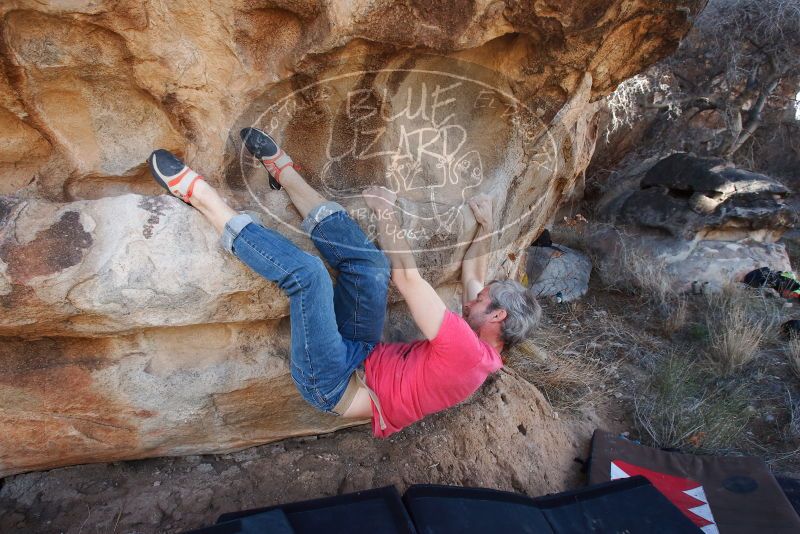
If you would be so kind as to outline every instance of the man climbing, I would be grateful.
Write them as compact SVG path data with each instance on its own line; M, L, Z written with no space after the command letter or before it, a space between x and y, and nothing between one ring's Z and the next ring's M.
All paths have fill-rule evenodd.
M249 215L234 212L202 177L166 150L155 150L148 160L154 179L172 194L199 210L220 234L222 246L262 276L276 283L289 297L291 328L291 376L304 399L317 409L348 418L372 417L374 435L383 438L428 415L459 403L476 391L489 374L501 368L500 350L529 336L542 313L534 297L515 281L494 281L485 287L492 219L490 198L480 195L469 202L480 228L462 264L463 320L448 309L433 288L421 277L406 241L392 232L400 227L395 207L396 196L385 188L371 187L364 191L363 198L377 215L380 244L386 254L376 248L342 206L319 195L294 168L291 158L263 131L247 127L240 133L246 147L267 168L272 189L284 189L303 218L302 229L309 234L322 256L338 274L335 288L320 258L302 251L279 233L255 223ZM381 343L390 278L403 296L425 339L409 343Z

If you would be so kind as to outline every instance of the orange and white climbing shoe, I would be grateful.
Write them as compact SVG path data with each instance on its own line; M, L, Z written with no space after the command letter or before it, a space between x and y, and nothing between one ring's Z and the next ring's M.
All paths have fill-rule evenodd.
M252 155L259 159L270 175L270 187L275 190L280 190L281 186L279 181L281 172L288 167L297 168L292 160L277 144L267 133L255 128L249 127L241 130L240 134L245 146Z
M148 159L148 163L152 174L155 180L163 187L173 195L188 203L198 179L203 181L203 177L194 171L169 151L162 149L158 149L153 152Z

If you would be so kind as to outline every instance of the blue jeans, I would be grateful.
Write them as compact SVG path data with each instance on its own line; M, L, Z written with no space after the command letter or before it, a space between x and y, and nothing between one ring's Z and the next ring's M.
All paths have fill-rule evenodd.
M227 223L221 239L223 246L260 275L277 284L289 297L291 328L291 376L304 399L320 410L331 412L344 393L352 373L366 358L381 338L386 309L390 272L387 257L370 242L359 226L340 205L334 202L325 202L311 211L302 226L330 266L339 273L335 288L322 261L317 256L304 252L280 234L258 224L247 214L236 215Z

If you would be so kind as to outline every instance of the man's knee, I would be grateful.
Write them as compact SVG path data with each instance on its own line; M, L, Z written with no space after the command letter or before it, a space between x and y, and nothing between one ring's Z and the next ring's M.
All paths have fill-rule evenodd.
M328 279L328 272L323 262L319 257L309 254L308 254L301 264L297 271L302 275L303 279L307 280L311 282L315 282Z
M304 375L300 369L293 367L291 371L291 375L296 388L304 400L311 406L320 411L327 412L327 407L326 400L317 387L312 383L313 379Z
M380 249L376 249L367 255L365 259L368 266L387 278L387 281L390 274L390 263L386 255Z
M323 291L326 287L331 285L328 273L321 259L311 254L305 254L302 260L298 261L291 270L287 272L280 283L281 287L291 295L301 290L306 290Z

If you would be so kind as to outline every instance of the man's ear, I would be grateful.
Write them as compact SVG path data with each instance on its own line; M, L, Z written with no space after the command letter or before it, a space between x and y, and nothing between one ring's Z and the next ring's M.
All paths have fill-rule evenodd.
M492 312L492 317L493 321L500 322L504 320L507 316L507 312L505 309L499 308Z

